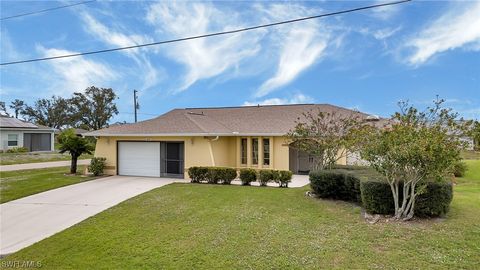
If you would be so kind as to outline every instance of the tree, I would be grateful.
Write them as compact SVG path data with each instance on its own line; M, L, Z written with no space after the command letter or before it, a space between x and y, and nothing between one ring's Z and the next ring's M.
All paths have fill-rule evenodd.
M1 101L0 102L0 114L2 114L2 113L7 116L9 116L9 115L6 110L6 107L5 102Z
M75 110L74 114L74 118L79 124L83 124L91 130L97 130L108 126L108 121L115 115L119 113L114 102L117 97L113 90L110 88L98 88L93 86L86 89L84 93L74 93L72 100L72 104Z
M10 106L9 107L14 110L15 119L16 118L18 118L19 114L23 111L25 106L25 102L21 100L17 99L13 100L15 101L12 101Z
M52 96L52 99L40 99L36 101L33 107L26 105L24 110L19 112L26 117L30 121L32 121L38 124L58 129L71 124L71 114L72 110L69 99L61 98L63 97Z
M463 121L455 121L457 115L449 109L440 108L443 101L437 99L434 106L422 112L411 106L406 102L399 102L400 111L394 114L388 126L377 128L366 125L356 131L358 150L362 159L366 160L373 168L383 175L390 186L394 201L396 219L408 220L413 217L416 197L422 190L426 181L444 181L452 172L455 164L460 158L460 150L465 146L465 142L461 140L468 128L469 122Z
M67 129L60 134L58 138L59 146L59 152L62 153L69 152L71 156L71 160L70 173L75 175L77 171L77 165L78 157L84 153L91 154L94 150L94 146L88 142L85 138L80 137L76 135L74 129Z
M480 122L476 120L472 126L472 131L471 131L473 142L473 146L475 151L480 151Z
M318 169L331 168L338 160L346 155L346 151L350 146L350 131L359 124L359 115L354 113L347 115L339 115L334 112L331 113L318 111L317 113L311 111L303 114L302 118L297 119L295 128L288 133L287 137L291 142L290 147L305 152L314 157L315 164L313 169Z

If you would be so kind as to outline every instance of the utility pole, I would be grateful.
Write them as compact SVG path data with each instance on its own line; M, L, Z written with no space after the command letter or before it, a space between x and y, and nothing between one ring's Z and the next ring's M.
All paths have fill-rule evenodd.
M137 110L139 106L138 107L137 96L137 92L139 91L135 90L133 91L134 93L134 112L135 124L137 121Z

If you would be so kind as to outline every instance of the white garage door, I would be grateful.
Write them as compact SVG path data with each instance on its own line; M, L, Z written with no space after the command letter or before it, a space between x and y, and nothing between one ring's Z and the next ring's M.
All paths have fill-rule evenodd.
M145 176L160 177L160 142L118 142L118 175L141 176Z

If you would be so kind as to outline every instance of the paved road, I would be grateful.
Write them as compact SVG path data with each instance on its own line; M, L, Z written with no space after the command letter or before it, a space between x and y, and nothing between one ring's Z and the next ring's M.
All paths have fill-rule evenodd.
M46 168L57 167L70 166L71 162L70 160L66 161L54 161L48 162L30 163L20 164L8 165L4 165L0 166L0 171L15 171L19 170L36 169ZM90 164L90 159L81 159L83 160L78 160L78 165L86 165Z
M0 205L0 255L8 254L22 249L63 230L111 207L123 201L153 189L175 182L184 181L178 179L118 176L112 176L68 186L48 191L12 201Z

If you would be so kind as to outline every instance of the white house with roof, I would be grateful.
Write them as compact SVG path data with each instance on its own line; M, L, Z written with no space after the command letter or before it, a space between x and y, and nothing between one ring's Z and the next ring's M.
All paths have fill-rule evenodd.
M29 152L42 151L54 151L54 135L55 129L46 126L38 125L7 116L1 115L0 118L0 150L3 151L18 147L23 147L27 148Z

